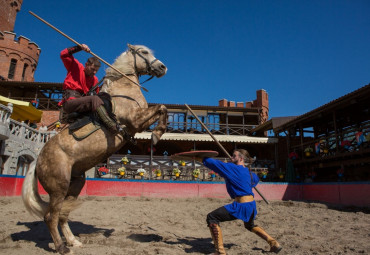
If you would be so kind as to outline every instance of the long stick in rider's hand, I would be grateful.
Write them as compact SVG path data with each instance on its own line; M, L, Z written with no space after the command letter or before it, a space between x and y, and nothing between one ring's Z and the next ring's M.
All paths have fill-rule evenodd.
M186 103L185 105L192 114L202 126L212 138L223 151L229 158L230 159L232 159L230 154L227 151L213 135L208 129L205 125L192 110ZM263 199L268 205L269 203L259 190L258 191L257 187L254 187L254 188L257 192Z
M148 92L148 90L136 82L132 80L126 75L116 68L111 65L103 59L91 51L89 51L89 53L97 58L105 64L120 74L145 91ZM30 11L29 12L29 13L47 25L65 37L70 40L74 43L79 46L81 46L81 44L58 29L40 17L34 13Z

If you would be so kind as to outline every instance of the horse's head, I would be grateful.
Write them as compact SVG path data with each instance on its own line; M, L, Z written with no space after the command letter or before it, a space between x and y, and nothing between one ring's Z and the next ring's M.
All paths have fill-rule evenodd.
M167 71L167 67L160 61L154 57L153 53L150 49L145 46L139 45L132 45L128 44L128 49L124 52L116 59L112 65L112 68L110 67L106 69L105 81L101 91L108 92L110 85L112 84L111 81L117 81L121 79L123 73L127 76L131 75L136 76L138 81L140 75L148 75L155 76L159 78L165 75ZM129 79L130 80L135 83L134 80ZM115 71L116 68L119 72Z
M160 61L154 57L152 50L151 50L145 46L141 45L134 45L128 44L129 49L128 50L129 53L131 53L134 59L134 64L135 72L140 75L150 75L155 76L159 78L165 75L167 71L167 67Z

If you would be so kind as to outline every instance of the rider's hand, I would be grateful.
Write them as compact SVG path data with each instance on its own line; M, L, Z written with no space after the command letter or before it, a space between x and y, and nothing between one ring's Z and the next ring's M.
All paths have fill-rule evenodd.
M81 44L80 47L81 45L81 49L87 52L91 52L90 51L89 47L85 44Z

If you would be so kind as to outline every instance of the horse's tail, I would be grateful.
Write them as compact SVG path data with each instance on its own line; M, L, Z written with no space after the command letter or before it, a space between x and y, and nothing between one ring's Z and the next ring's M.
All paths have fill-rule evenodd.
M36 166L36 162L33 162L30 167L27 173L23 183L22 190L22 198L25 206L28 212L39 217L43 219L45 214L46 214L48 206L47 202L43 201L39 194L38 190L38 186L37 175L35 171Z

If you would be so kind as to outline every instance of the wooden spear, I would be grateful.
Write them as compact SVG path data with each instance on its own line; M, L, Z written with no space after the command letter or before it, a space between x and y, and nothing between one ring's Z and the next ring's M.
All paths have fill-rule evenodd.
M133 83L138 86L145 91L148 92L148 90L136 82L132 80L126 75L116 68L111 65L106 61L91 51L89 53L97 58L105 64L123 76ZM30 11L29 12L29 13L47 25L65 37L70 40L77 45L81 47L81 44L58 29L40 17L34 13Z
M216 143L229 158L230 160L232 159L230 154L227 151L213 135L205 125L192 110L186 103L185 105L192 114L202 126L212 138ZM257 187L254 187L254 188L257 192L263 199L268 205L269 203L259 190L258 191Z

